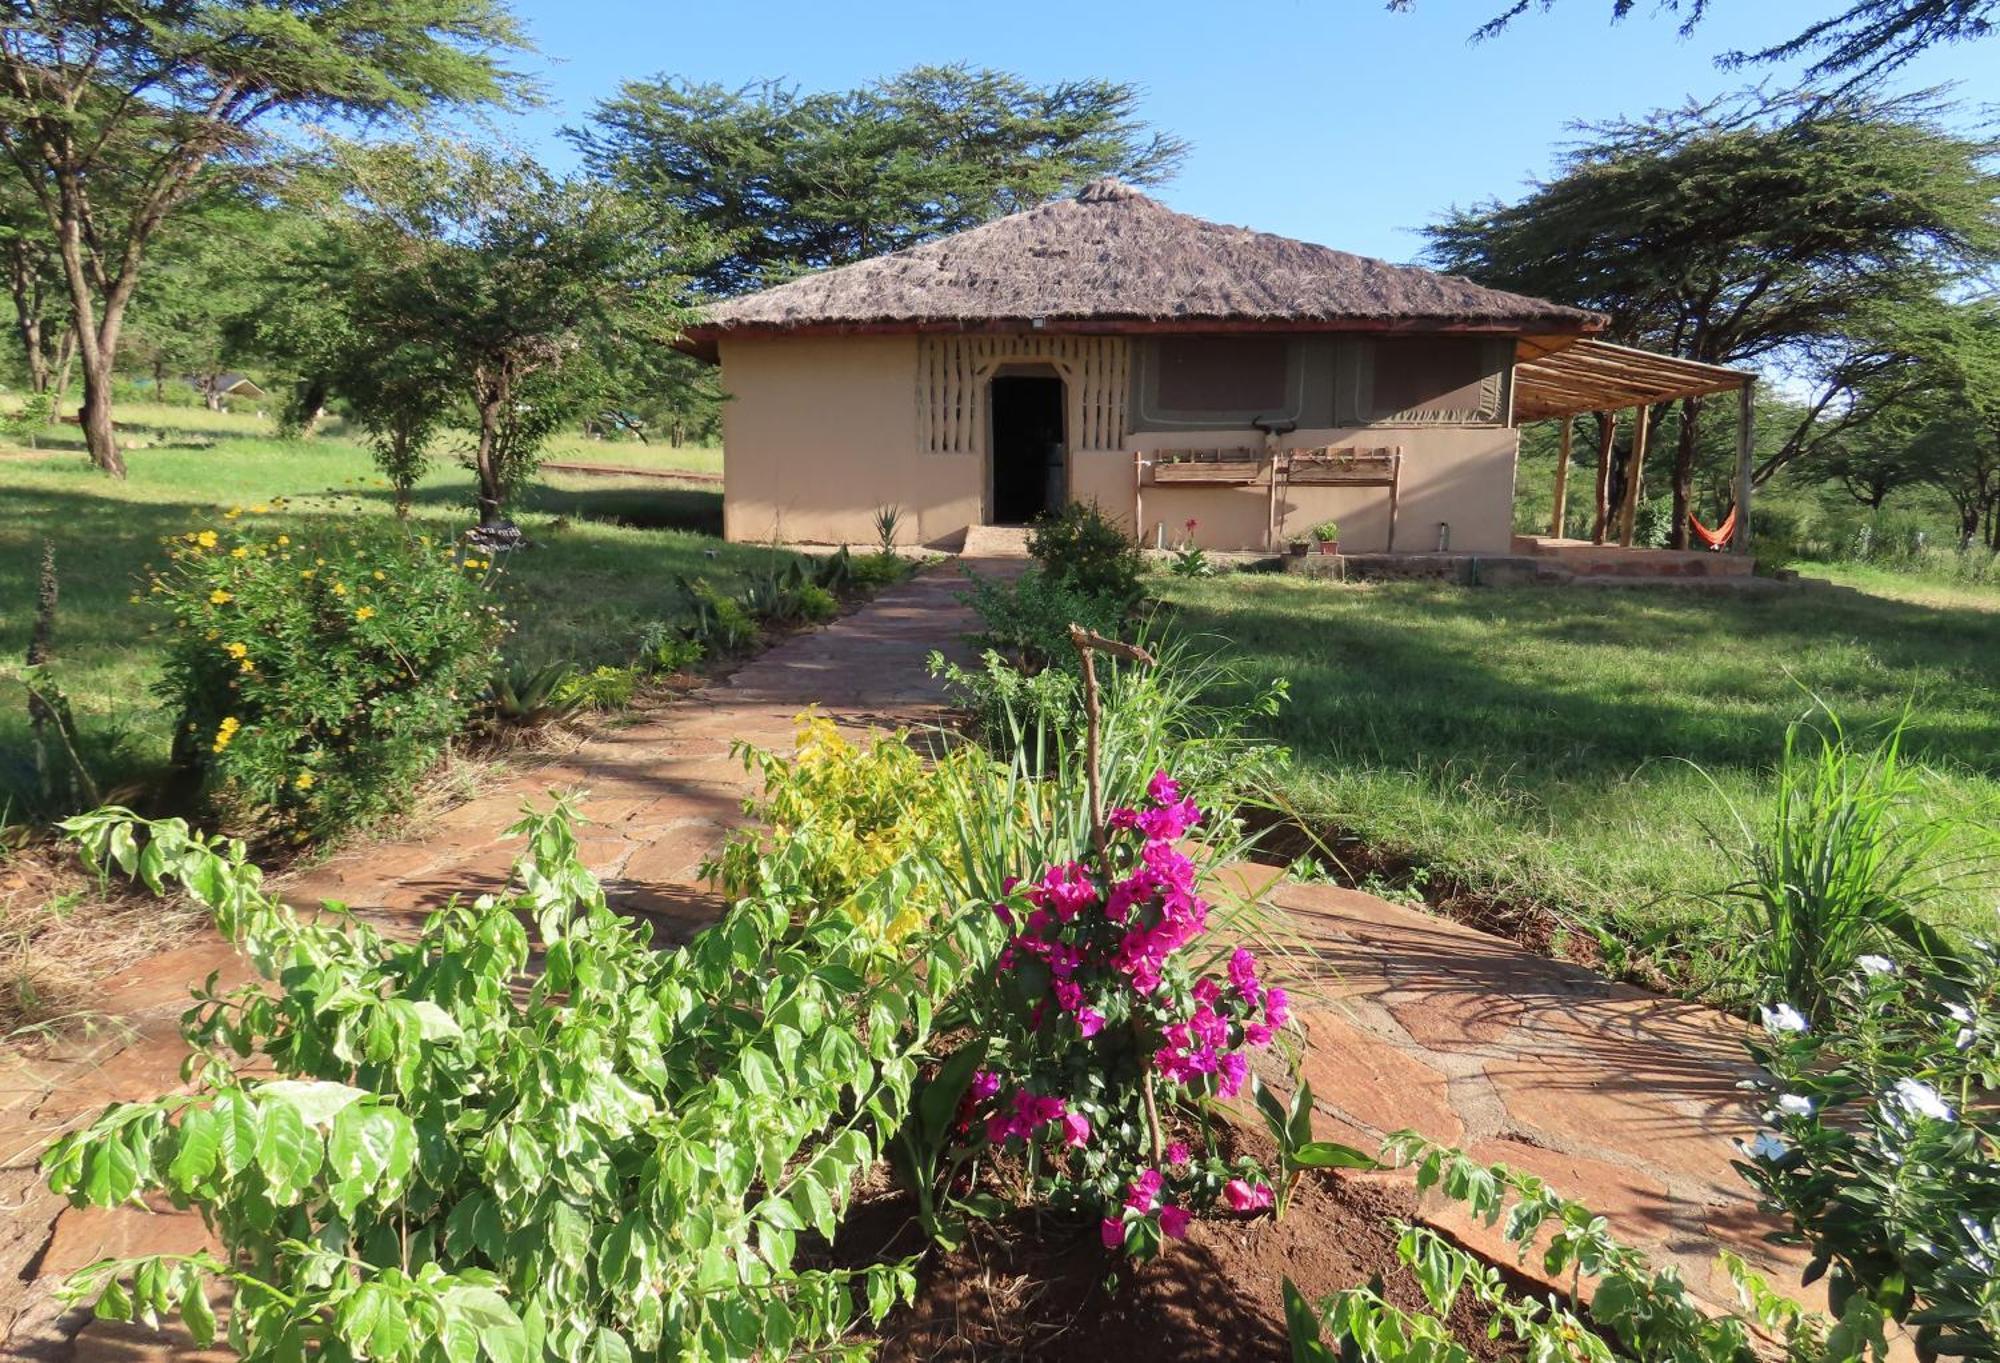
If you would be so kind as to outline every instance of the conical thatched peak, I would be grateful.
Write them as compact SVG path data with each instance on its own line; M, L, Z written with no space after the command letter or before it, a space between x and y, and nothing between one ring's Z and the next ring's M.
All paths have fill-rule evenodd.
M1076 195L1077 201L1087 204L1140 200L1147 200L1147 196L1137 189L1114 177L1104 177L1086 184Z
M1178 329L1440 329L1466 326L1501 331L1578 333L1600 329L1604 320L1595 314L1485 287L1458 278L1177 213L1117 179L1090 182L1073 198L1059 199L931 243L811 275L714 306L690 338L705 345L733 333L866 327L879 330L1117 323L1172 324Z

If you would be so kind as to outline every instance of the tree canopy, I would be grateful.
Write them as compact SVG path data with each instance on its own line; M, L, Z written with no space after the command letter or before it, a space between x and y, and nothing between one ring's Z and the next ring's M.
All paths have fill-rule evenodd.
M1987 268L2000 244L1995 208L2000 182L1988 165L1993 145L1944 130L1934 105L1920 97L1889 101L1754 96L1587 127L1555 173L1518 201L1457 210L1427 231L1430 262L1481 282L1608 313L1611 339L1715 364L1757 363L1813 381L1839 380L1819 410L1846 412L1854 380L1897 362L1885 313L1934 299L1953 282ZM1685 400L1674 477L1676 540L1682 543L1701 401ZM1766 478L1791 455L1758 470Z
M707 291L722 296L761 287L789 276L905 248L1059 196L1105 174L1148 185L1171 177L1187 150L1182 140L1147 127L1136 115L1139 92L1129 84L1092 79L1039 86L1007 73L961 66L926 66L844 93L805 93L774 81L733 88L670 77L628 82L570 137L594 172L715 238L719 250L697 281Z
M109 385L124 321L147 250L164 223L199 190L205 172L225 162L236 175L261 148L260 128L275 114L298 119L372 119L412 115L439 103L472 103L500 98L519 84L501 58L522 42L510 14L495 0L16 0L0 18L0 163L30 191L59 250L84 369L83 429L94 461L109 471L123 473L111 422Z
M1719 60L1725 66L1778 62L1806 56L1812 59L1804 75L1808 82L1839 81L1842 92L1849 92L1902 66L1934 45L1979 39L1990 35L2000 20L2000 0L1851 0L1825 17L1811 22L1794 37L1754 51L1725 53ZM1475 31L1476 38L1492 38L1530 10L1552 11L1558 0L1513 0ZM1679 30L1685 37L1705 18L1714 0L1658 0L1656 8L1684 16ZM1610 0L1613 21L1624 19L1637 5L1637 0ZM1389 10L1409 10L1414 0L1387 0Z

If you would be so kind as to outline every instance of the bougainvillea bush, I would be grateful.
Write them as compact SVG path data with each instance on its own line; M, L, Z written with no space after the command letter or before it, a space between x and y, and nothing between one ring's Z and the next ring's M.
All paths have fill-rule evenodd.
M1813 1257L1808 1278L1825 1277L1831 1304L1842 1315L1871 1311L1909 1328L1919 1356L2000 1357L2000 1108L2000 949L1975 939L1948 968L1863 954L1832 994L1834 1024L1814 1025L1787 1004L1764 1010L1766 1041L1754 1048L1764 1068L1765 1129L1736 1166L1762 1194L1765 1207L1787 1218Z
M231 814L269 821L294 835L322 837L403 808L415 783L465 724L484 692L504 624L487 588L492 562L397 526L352 519L287 530L258 508L167 541L165 565L151 578L150 591L172 616L160 693L178 709L175 762L197 774L207 795Z
M1220 975L1202 969L1211 908L1198 891L1196 863L1177 845L1202 822L1197 805L1164 770L1150 780L1144 801L1110 811L1100 853L1047 867L1036 879L1016 886L994 911L1010 933L976 1021L986 1063L970 1077L960 1124L967 1139L1025 1158L1042 1192L1058 1207L1098 1215L1105 1244L1143 1255L1183 1233L1191 1214L1226 1198L1236 1212L1271 1206L1271 1185L1253 1160L1227 1164L1217 1153L1201 1100L1237 1097L1250 1082L1249 1053L1269 1046L1291 1017L1285 990L1262 981L1254 954L1238 946Z
M800 905L788 848L774 849L753 894L682 950L656 951L648 928L616 914L579 861L568 809L562 805L516 826L528 845L505 893L452 904L429 918L415 940L393 940L335 911L300 918L265 890L242 848L106 809L67 825L94 857L195 897L260 968L265 984L199 1000L184 1027L198 1054L192 1091L114 1107L44 1157L52 1185L81 1203L108 1207L162 1194L209 1217L228 1253L95 1263L72 1286L104 1315L160 1318L178 1310L203 1345L215 1327L200 1289L211 1278L233 1289L229 1342L246 1360L365 1359L380 1363L620 1363L635 1356L694 1360L833 1356L862 1310L878 1319L915 1288L909 1264L816 1269L800 1249L807 1228L829 1242L854 1185L903 1124L934 1020L965 979L990 967L1000 934L985 915L962 915L885 949L874 924ZM263 1073L239 1074L231 1062L257 1056Z

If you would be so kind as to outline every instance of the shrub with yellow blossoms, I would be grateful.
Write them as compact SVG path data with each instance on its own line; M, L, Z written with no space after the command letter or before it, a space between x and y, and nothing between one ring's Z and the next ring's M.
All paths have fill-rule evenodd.
M168 540L166 566L154 575L149 596L174 618L161 694L179 708L175 761L197 772L208 798L227 816L271 824L298 837L321 837L395 811L465 722L491 670L503 624L478 560L373 520L334 521L278 532L259 505Z
M956 751L934 766L903 732L873 736L864 744L851 743L826 716L809 710L797 717L793 755L786 757L739 742L732 750L763 778L763 794L745 802L745 812L769 834L739 833L702 871L729 895L737 898L755 893L762 838L804 843L810 852L791 863L819 910L880 916L883 902L893 903L895 915L876 924L884 941L893 944L924 925L942 907L928 883L913 881L906 895L865 894L879 877L903 872L917 855L944 851L952 839L944 764L984 760L970 749Z

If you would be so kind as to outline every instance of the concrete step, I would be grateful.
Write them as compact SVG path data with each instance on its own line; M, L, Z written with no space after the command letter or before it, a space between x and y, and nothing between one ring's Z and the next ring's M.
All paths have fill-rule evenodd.
M1021 526L976 525L968 528L965 541L960 551L962 558L1026 558L1028 529Z

